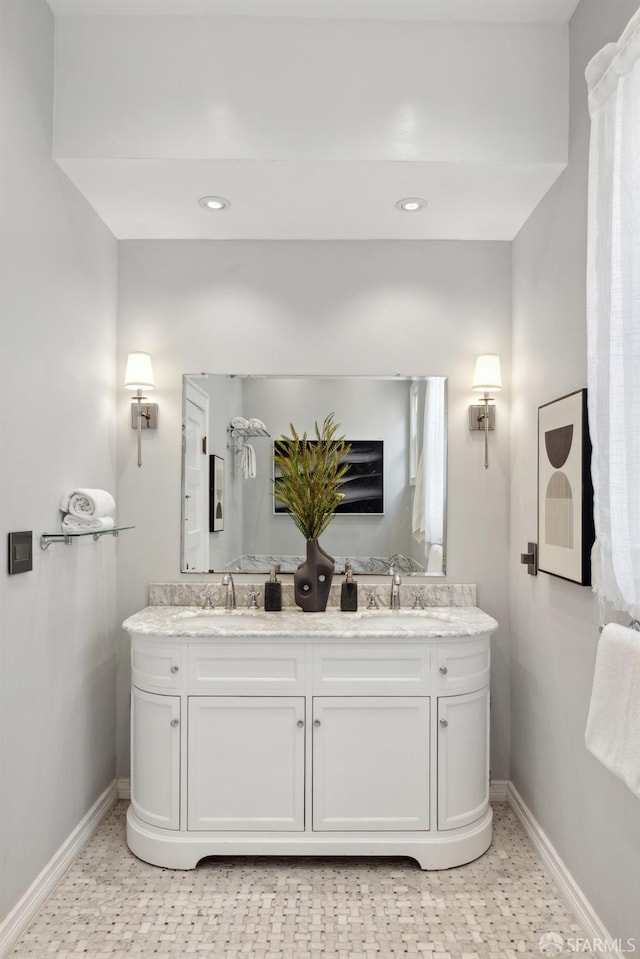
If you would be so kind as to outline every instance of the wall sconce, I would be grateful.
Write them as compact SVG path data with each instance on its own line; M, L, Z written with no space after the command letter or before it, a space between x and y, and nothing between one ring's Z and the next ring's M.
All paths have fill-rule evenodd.
M126 389L137 391L131 410L131 425L138 433L138 453L137 464L140 468L142 464L141 445L142 429L156 429L158 421L158 406L154 403L143 403L146 398L141 391L154 389L154 381L150 354L142 352L134 352L128 354L124 385Z
M484 392L482 405L473 405L469 407L469 430L484 430L485 453L484 467L488 469L488 430L495 430L495 407L488 404L494 400L489 393L501 391L502 386L501 379L500 358L497 354L484 354L477 357L472 387L473 392Z

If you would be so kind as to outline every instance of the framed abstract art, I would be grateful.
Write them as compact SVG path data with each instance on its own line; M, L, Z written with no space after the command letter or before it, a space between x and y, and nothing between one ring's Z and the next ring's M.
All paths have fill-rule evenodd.
M591 451L587 415L587 391L583 389L538 407L538 567L540 571L583 585L591 585L591 570L590 555L594 540L593 511L593 491L590 471Z

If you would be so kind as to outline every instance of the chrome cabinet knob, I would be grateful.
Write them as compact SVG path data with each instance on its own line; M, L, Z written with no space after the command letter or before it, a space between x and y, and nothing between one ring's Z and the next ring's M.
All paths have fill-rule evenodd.
M448 668L445 666L441 666L439 667L439 671L442 675L446 675L448 672Z
M299 719L296 724L298 728L303 728L304 726L304 721L300 719Z
M315 719L313 722L313 726L315 727L319 727L321 726L321 722L319 719Z
M448 725L448 721L445 719L441 719L440 718L439 723L442 728L446 728Z
M179 668L177 665L173 665L172 667L171 665L170 672L173 674L175 674L179 672Z
M179 725L179 721L177 718L173 718L175 719L172 719L170 725L175 728L176 727Z

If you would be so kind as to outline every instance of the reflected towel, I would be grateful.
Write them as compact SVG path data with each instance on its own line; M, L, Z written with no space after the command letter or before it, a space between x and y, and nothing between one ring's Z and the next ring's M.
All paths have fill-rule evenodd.
M604 627L598 647L590 706L585 735L586 746L603 765L622 780L633 793L640 798L640 632L611 622Z
M427 573L442 573L443 569L443 547L439 544L433 544L428 552Z
M95 518L80 518L67 514L63 519L61 525L63 532L83 532L105 530L113 529L115 525L113 518L108 516Z
M251 418L248 423L248 425L251 429L260 430L266 432L266 427L263 421L257 418Z
M78 518L97 518L114 515L116 503L110 493L102 489L95 489L79 488L71 491L63 496L60 502L60 510Z
M245 444L242 451L242 459L241 464L243 475L245 479L254 479L256 476L256 463L255 450L251 444Z
M425 541L426 522L425 509L424 470L424 449L420 455L414 490L412 517L412 533L413 537L417 542L421 542Z
M241 416L236 416L231 419L231 427L235 429L247 429L249 425L249 421L245 418Z

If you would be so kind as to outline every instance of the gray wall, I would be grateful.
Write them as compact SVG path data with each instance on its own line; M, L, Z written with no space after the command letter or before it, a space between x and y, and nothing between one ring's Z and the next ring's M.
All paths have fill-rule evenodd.
M536 540L537 406L586 385L585 265L587 174L589 123L583 70L591 56L607 42L616 40L638 5L637 0L582 0L571 22L571 111L569 167L524 226L513 246L513 359L511 526L512 733L511 778L613 937L640 937L640 802L584 749L584 736L598 636L599 607L590 590L541 573L536 579L527 576L517 559L529 540Z
M0 648L0 919L6 915L115 775L115 539L39 549L39 533L59 528L59 496L74 485L115 489L114 375L116 316L116 241L51 159L54 18L43 0L2 0L0 7L0 204L0 269L2 460L0 475L0 522L3 551L8 530L34 530L34 570L9 578L4 562L0 577L1 641Z
M180 574L181 373L204 369L216 373L447 375L449 391L447 581L477 582L479 603L501 623L493 645L492 772L499 779L507 776L508 732L508 602L509 372L511 296L509 243L375 241L371 242L130 241L120 244L119 301L119 377L123 374L128 349L147 349L153 356L160 421L158 432L144 438L144 468L136 468L135 439L127 426L126 397L120 396L118 465L121 508L138 526L118 558L119 620L147 604L147 583L195 578ZM491 469L483 468L482 436L468 430L468 407L476 396L470 390L476 354L496 351L504 358L505 391L497 397L500 428L491 438ZM120 776L128 776L128 642L122 635L119 681L118 767Z

